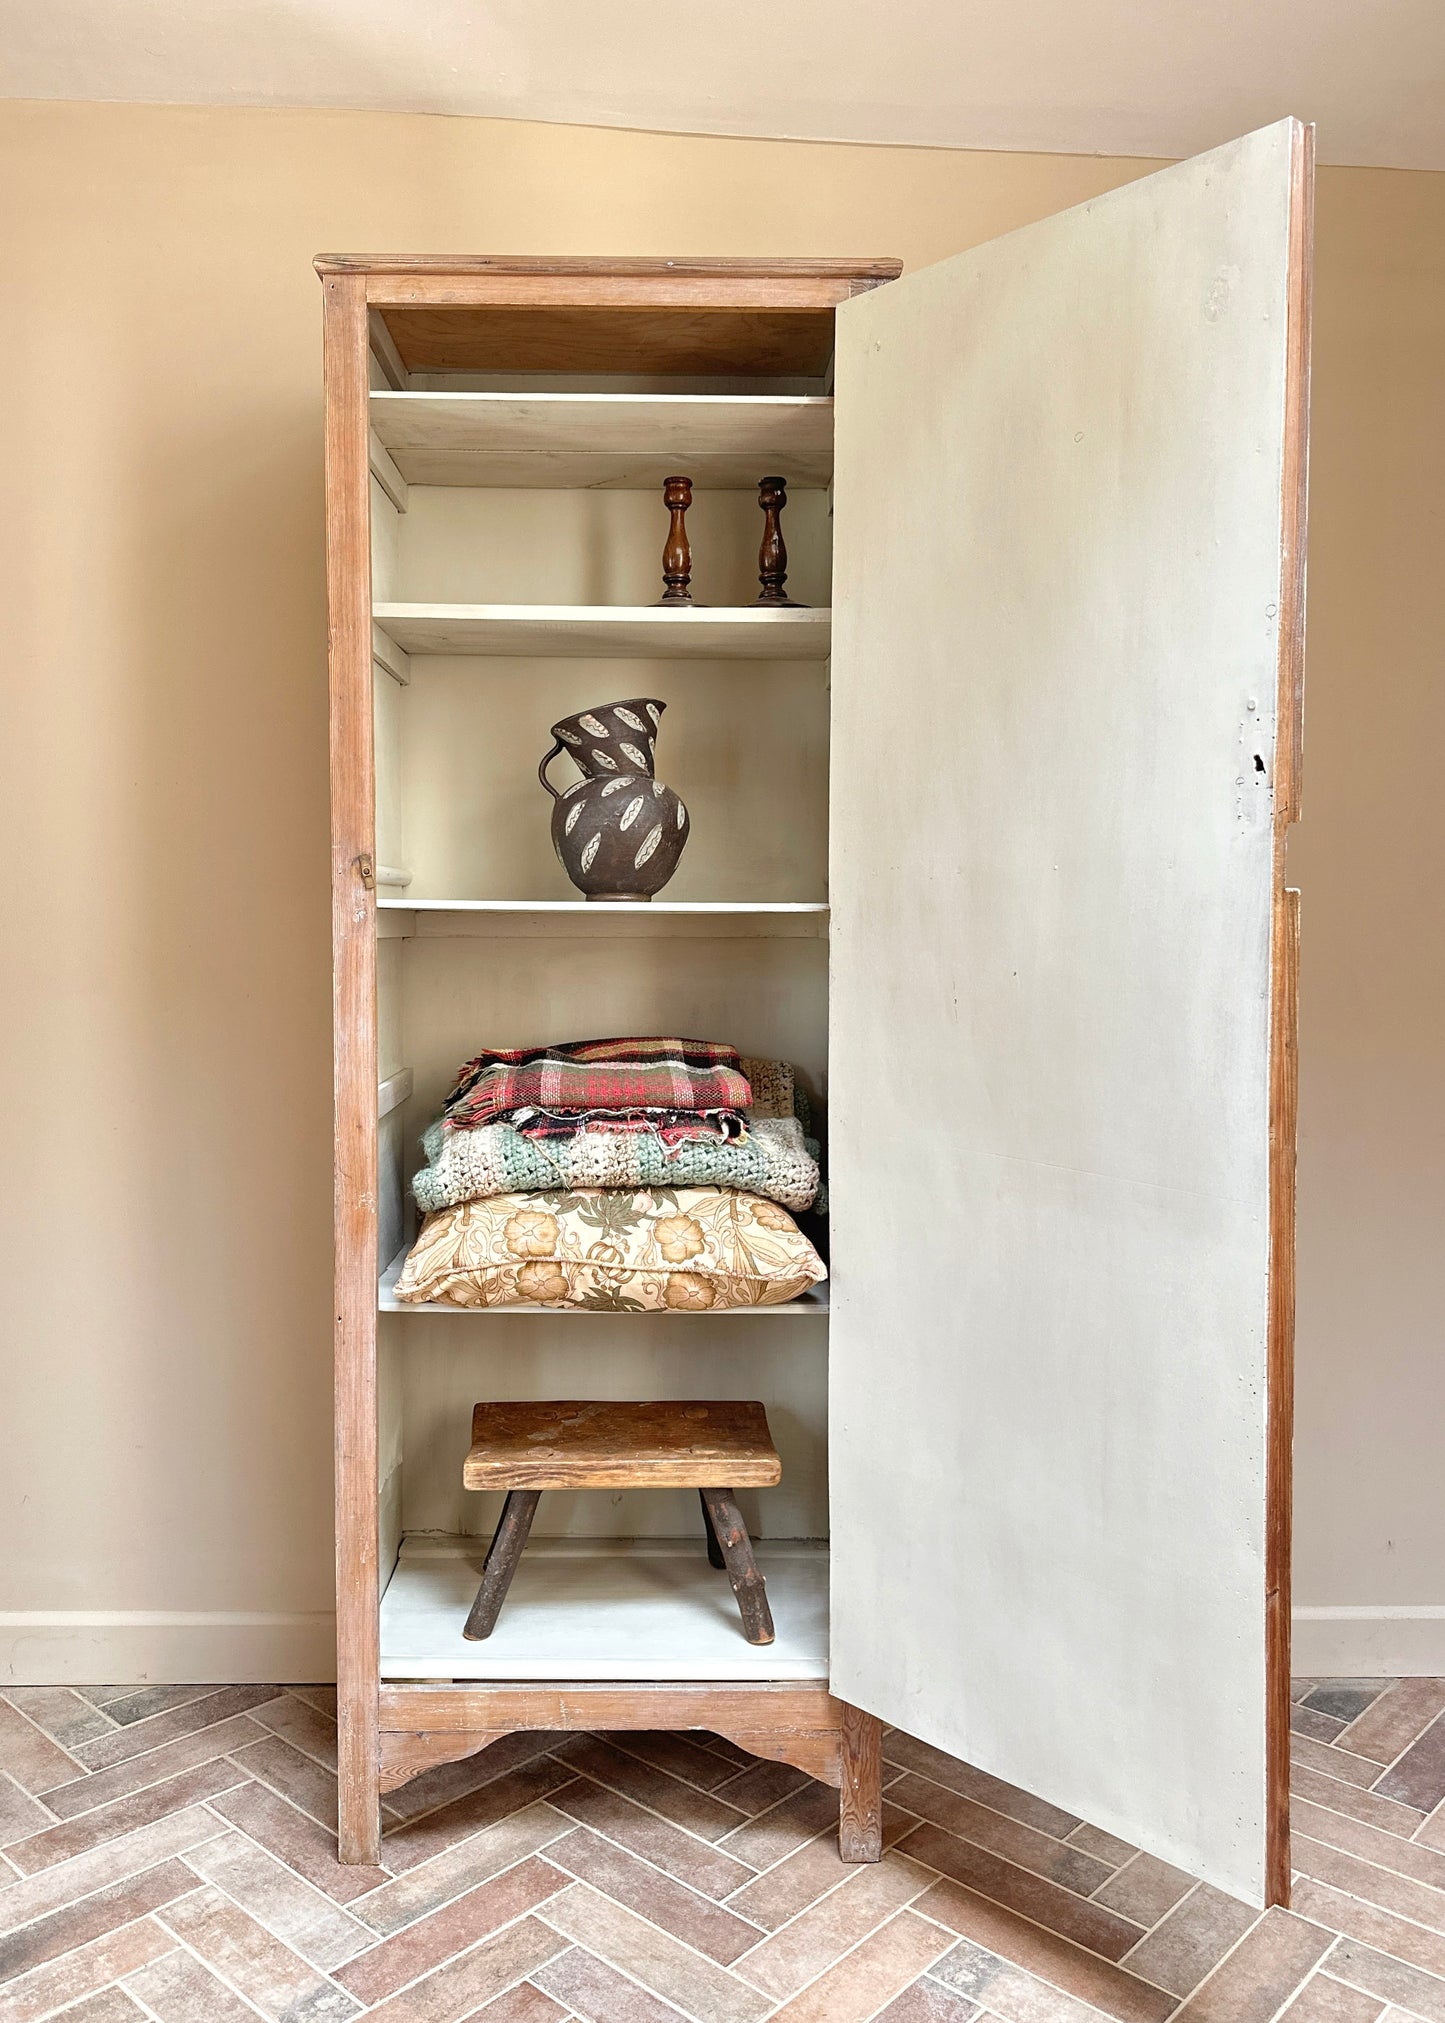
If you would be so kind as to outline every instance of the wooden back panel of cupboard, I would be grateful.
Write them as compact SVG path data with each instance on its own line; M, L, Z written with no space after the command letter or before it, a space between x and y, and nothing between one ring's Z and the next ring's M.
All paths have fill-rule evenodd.
M1292 1346L1295 896L1283 890L1283 837L1298 810L1311 134L1288 121L845 304L837 318L830 898L832 1689L843 1698L1254 1901L1286 1899L1289 1488Z
M834 313L840 303L898 275L898 262L453 258L353 259L319 258L324 297L333 922L336 1552L341 1858L350 1862L376 1858L379 1676L376 1341L378 1192L375 848L368 391L371 346L394 373L625 375L655 382L819 381L832 360Z

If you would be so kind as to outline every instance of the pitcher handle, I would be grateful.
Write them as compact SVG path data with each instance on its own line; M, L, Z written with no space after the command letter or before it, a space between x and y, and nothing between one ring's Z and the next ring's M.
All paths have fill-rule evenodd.
M547 768L556 756L565 752L567 748L563 741L558 737L538 767L538 776L541 783L555 801L561 798L561 792L553 787L547 777Z

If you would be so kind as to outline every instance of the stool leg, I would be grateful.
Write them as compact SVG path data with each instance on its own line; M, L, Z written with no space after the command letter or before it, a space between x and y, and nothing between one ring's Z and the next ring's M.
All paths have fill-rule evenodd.
M463 1632L467 1640L483 1640L490 1636L509 1589L529 1534L541 1491L516 1490L508 1493L484 1565L481 1581Z
M753 1645L767 1645L774 1641L774 1626L766 1596L764 1579L756 1567L751 1541L732 1491L725 1488L704 1488L700 1492L712 1531L722 1554L737 1599L747 1641Z
M715 1568L721 1570L726 1564L722 1551L718 1543L707 1501L707 1493L699 1489L699 1495L704 1517L709 1562Z

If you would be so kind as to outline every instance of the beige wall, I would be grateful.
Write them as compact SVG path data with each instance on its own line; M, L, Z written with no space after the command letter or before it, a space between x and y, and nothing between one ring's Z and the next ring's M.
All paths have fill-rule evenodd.
M1144 172L1138 162L741 142L402 116L49 106L0 110L3 222L4 723L0 767L8 928L0 977L0 1072L6 1078L0 1434L0 1678L308 1674L326 1666L330 1591L328 919L317 251L900 253L911 265L949 253ZM1322 174L1306 825L1294 848L1305 904L1298 1599L1324 1606L1445 1604L1445 1518L1438 1492L1442 1070L1434 767L1441 744L1439 498L1445 177L1337 170ZM1366 1626L1427 1641L1445 1671L1445 1607L1434 1622Z

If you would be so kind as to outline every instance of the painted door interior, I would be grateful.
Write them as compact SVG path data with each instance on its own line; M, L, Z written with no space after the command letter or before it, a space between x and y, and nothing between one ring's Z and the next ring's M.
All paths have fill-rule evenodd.
M1285 1659L1276 1623L1287 1600L1288 1254L1292 1140L1279 1085L1287 1054L1288 978L1270 979L1287 923L1279 837L1295 809L1309 135L1290 120L841 306L838 319L832 701L830 1089L834 1279L829 1345L833 1689L848 1700L1250 1899L1286 1894L1274 1776Z

